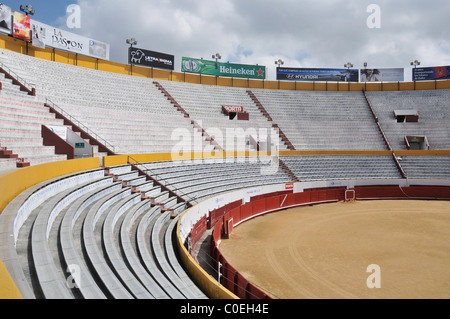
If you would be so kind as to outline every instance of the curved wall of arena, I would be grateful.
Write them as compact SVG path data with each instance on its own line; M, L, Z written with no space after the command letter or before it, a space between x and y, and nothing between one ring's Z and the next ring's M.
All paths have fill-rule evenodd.
M19 53L29 55L37 58L103 71L122 74L155 79L209 85L214 85L255 89L307 90L310 91L359 91L363 90L370 91L427 90L444 89L450 89L450 80L423 82L365 83L323 82L299 82L277 81L255 80L242 79L223 77L217 77L147 68L128 65L84 56L64 51L57 50L50 48L42 49L28 45L23 41L6 35L0 34L0 47L9 50Z

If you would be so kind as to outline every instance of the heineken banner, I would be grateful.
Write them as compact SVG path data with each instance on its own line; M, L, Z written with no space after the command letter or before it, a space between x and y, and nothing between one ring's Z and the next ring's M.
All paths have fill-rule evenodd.
M199 59L183 57L182 60L182 72L186 72L217 76L228 77L244 78L255 79L265 79L266 75L266 70L265 66L251 65L224 63Z
M426 81L443 80L450 79L450 66L442 66L438 67L415 68L413 70L413 81Z
M151 67L170 70L174 70L174 56L172 55L151 51L132 47L131 47L129 49L129 63L135 65Z
M361 82L395 82L404 81L404 68L390 68L388 69L361 69Z
M94 40L60 29L50 26L34 20L31 20L31 28L33 35L33 45L42 48L46 46L88 56L105 60L109 60L110 50L110 46L109 44Z
M337 69L315 68L277 68L277 80L300 81L323 81L346 82L359 82L359 70L353 69Z

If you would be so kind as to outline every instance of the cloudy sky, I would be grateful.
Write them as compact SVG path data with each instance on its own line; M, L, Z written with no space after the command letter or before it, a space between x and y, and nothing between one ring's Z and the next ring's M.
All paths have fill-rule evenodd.
M368 62L369 67L378 68L402 67L406 69L405 80L411 80L410 62L418 59L425 66L450 65L450 37L448 33L448 20L450 13L450 1L445 0L234 0L43 0L36 1L28 0L36 9L36 20L68 30L66 9L69 4L78 4L81 9L81 28L69 30L111 44L111 61L127 63L127 46L125 40L133 36L139 41L138 47L175 55L176 62L175 70L180 72L181 56L210 59L213 54L220 53L224 62L266 65L268 72L267 79L273 80L276 76L275 60L283 59L286 67L325 67L342 68L346 62L352 62L356 68L363 68L363 63ZM380 7L380 20L376 21L368 10L371 3ZM16 1L4 1L16 11L22 2ZM367 20L380 23L380 28L368 28Z

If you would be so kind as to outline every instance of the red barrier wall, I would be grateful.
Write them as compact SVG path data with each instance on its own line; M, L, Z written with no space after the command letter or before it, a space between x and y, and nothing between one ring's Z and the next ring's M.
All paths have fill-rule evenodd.
M212 211L209 214L208 225L208 229L210 229L229 211L234 208L238 207L242 205L242 199L238 201L234 202L222 207Z
M191 246L194 247L195 245L205 232L206 232L207 228L207 218L205 215L193 228L191 232Z
M240 298L243 299L271 299L268 295L249 282L235 269L228 263L217 247L223 233L227 237L231 234L233 226L247 219L265 212L269 212L279 210L291 206L306 204L316 204L321 202L336 201L341 201L345 200L345 195L346 187L337 187L333 188L307 189L303 193L279 192L256 197L249 203L244 205L239 201L229 204L210 213L210 219L216 222L211 222L214 228L211 245L211 254L213 258L213 264L217 269L218 261L222 264L221 271L222 275L221 284ZM443 199L450 200L450 187L440 186L412 186L402 188L398 186L363 186L355 188L356 195L356 199L382 199L387 198L410 199ZM195 236L200 238L198 232L202 229L206 229L206 221L202 219L195 227ZM226 225L232 220L230 228Z

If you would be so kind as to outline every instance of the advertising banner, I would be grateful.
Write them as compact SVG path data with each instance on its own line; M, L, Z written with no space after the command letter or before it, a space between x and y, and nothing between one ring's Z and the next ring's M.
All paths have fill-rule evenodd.
M182 72L186 72L217 76L228 77L244 78L253 79L265 79L266 75L266 70L265 66L251 65L224 63L199 59L183 57L182 60Z
M45 49L46 45L45 43L46 35L47 28L42 24L36 24L32 19L31 21L31 31L32 45L40 48Z
M436 67L414 68L413 71L413 81L428 81L441 80L450 79L450 66L441 66L440 67Z
M30 32L30 17L26 15L19 12L14 11L13 16L13 36L16 38L29 42L31 41Z
M55 126L50 126L46 125L49 130L50 130L58 136L65 141L67 141L67 127Z
M7 34L11 34L12 32L12 12L10 7L4 4L0 4L0 32L3 32Z
M168 54L151 51L143 49L137 48L131 47L133 48L129 48L129 64L164 69L170 70L174 71L174 56Z
M31 20L31 28L33 35L33 45L36 44L36 46L42 48L46 46L88 56L105 60L109 60L110 44L105 43L87 38L67 31L50 26L34 20Z
M244 107L242 106L234 106L228 105L224 105L222 106L225 111L231 113L243 113L244 111Z
M404 68L387 68L383 69L360 69L361 78L361 82L400 82L404 81Z
M347 82L359 82L359 70L353 69L339 69L317 68L277 68L277 80L298 81L314 81Z

